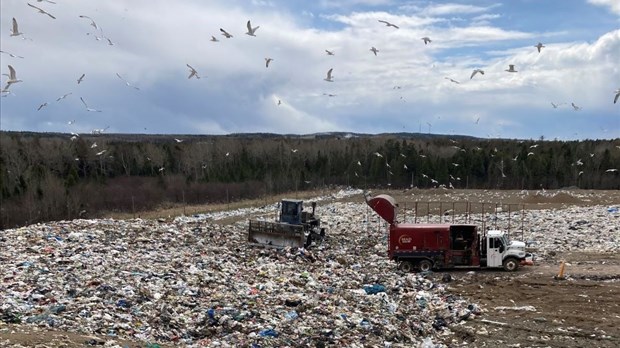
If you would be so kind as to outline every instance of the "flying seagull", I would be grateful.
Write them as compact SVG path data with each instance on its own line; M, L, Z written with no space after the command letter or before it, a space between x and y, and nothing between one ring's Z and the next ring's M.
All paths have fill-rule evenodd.
M571 102L571 106L573 107L575 111L578 111L582 109L582 108L574 104L574 102Z
M618 172L618 169L614 168L610 169L608 169L604 172Z
M95 109L89 108L87 104L81 96L80 99L85 106L87 111L90 112L101 112L101 110L97 110Z
M620 88L618 89L614 92L615 94L614 101L614 103L615 105L618 100L620 96Z
M62 96L56 99L57 102L61 100L66 98L67 97L72 94L71 92L66 94L65 94Z
M536 47L538 51L538 53L540 53L542 48L545 47L543 44L539 42L538 44L533 47Z
M47 106L48 104L49 103L45 102L44 103L40 105L37 109L37 111L40 111L42 108Z
M333 79L332 74L333 68L330 68L327 73L327 75L325 79L324 80L329 82L333 82Z
M219 41L215 36L211 36L211 37L210 41L215 42L219 42Z
M376 156L381 158L384 156L382 155L378 152L375 152L374 155L376 155Z
M4 53L8 55L13 58L25 58L22 56L16 55L9 52L4 51L0 50L0 53Z
M265 58L265 64L267 69L269 67L269 63L274 60L271 58Z
M195 69L188 64L185 65L190 69L190 75L189 73L188 79L192 79L190 78L194 77L197 79L200 79L200 77Z
M459 84L460 84L460 82L451 78L447 77L444 78L447 79L454 83Z
M20 32L19 31L17 22L15 18L12 18L12 27L10 36L19 36L24 34Z
M78 84L80 84L83 80L85 76L85 74L83 74L78 78L77 83Z
M323 93L323 95L330 97L334 97L338 95L335 94L327 93Z
M55 17L49 13L42 9L29 3L27 3L27 5L38 10L39 13L48 15L50 18L55 19L57 18Z
M120 74L116 73L116 76L120 79L129 87L131 87L137 90L141 90L137 87L132 85L123 78Z
M246 25L248 30L246 33L247 35L252 36L256 36L255 34L256 30L258 30L260 26L255 26L257 27L252 28L250 20L248 20Z
M515 65L509 64L509 68L504 71L510 72L512 73L517 72L514 67L514 66Z
M395 27L393 28L399 29L399 27L398 26L388 22L384 20L379 20L377 21L385 24L387 25L385 26L391 27Z
M336 54L332 51L330 51L326 49L325 51L327 54L328 55L332 56Z
M15 83L22 82L22 80L16 78L16 73L14 68L10 65L8 65L9 70L9 74L8 75L9 79L6 81L6 85L3 90L8 90L11 84Z
M183 141L183 140L176 138L173 139L178 143L184 142Z
M373 46L374 47L370 47L372 48L369 50L373 52L375 56L377 56L377 52L379 52L379 50L377 49Z
M470 77L471 80L477 73L481 73L479 74L484 75L484 71L481 69L474 69Z
M423 40L425 44L425 45L432 42L432 40L428 37L424 37L420 39Z
M96 152L96 156L100 156L104 154L106 151L107 153L107 150L103 150L101 151L97 153Z
M96 30L100 30L100 29L96 23L93 19L87 16L83 15L79 15L79 18L83 18L88 19L91 21L90 25L94 27Z
M231 38L234 36L230 34L223 29L221 27L219 30L223 33L221 34L227 38Z

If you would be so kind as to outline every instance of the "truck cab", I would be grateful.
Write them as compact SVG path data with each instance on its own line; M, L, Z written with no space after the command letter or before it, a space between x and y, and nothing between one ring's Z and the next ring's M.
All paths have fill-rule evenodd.
M501 267L509 271L513 271L517 269L520 262L526 258L525 243L518 241L511 241L508 236L504 231L496 230L491 230L486 233L486 237L481 242L481 262L482 264L492 268Z

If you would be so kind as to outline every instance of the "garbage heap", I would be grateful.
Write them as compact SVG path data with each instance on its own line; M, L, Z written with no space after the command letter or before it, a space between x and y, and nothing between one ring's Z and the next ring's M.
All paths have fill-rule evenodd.
M79 220L55 222L2 231L0 235L0 321L20 325L35 325L69 331L154 342L199 346L242 346L265 347L288 346L342 346L443 347L453 341L449 326L472 318L481 312L476 305L446 292L444 283L426 275L400 272L386 256L387 231L375 215L369 214L364 203L334 203L321 206L321 220L329 223L328 234L322 244L305 249L291 248L279 250L247 247L247 219L231 225L222 225L203 216L185 217L174 220Z

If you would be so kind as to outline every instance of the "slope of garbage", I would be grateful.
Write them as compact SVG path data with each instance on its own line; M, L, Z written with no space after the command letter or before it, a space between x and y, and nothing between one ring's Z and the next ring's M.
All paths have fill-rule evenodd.
M267 347L295 345L321 347L334 345L352 347L376 346L393 347L445 347L458 341L449 328L453 324L474 319L486 311L476 303L447 292L448 280L440 281L423 274L402 273L387 259L385 226L363 201L343 203L332 201L335 196L360 195L360 190L347 190L330 197L320 197L317 212L328 227L327 239L307 249L290 248L279 250L247 247L247 221L243 220L231 225L217 225L218 218L251 214L273 214L275 206L182 217L171 220L116 220L108 219L61 221L2 231L0 235L0 322L47 327L59 330L103 335L110 338L126 338L191 346L240 346ZM525 237L542 252L577 249L617 253L620 239L620 214L602 206L527 212Z

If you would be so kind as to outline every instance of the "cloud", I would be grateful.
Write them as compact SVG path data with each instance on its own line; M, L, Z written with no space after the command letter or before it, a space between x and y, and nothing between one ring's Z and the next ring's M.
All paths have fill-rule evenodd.
M370 132L417 131L429 121L434 132L458 133L481 136L500 133L510 137L536 137L560 123L564 126L557 131L565 136L578 131L593 138L604 128L619 131L611 116L618 113L609 99L620 76L616 62L620 44L618 29L594 38L594 42L548 42L540 55L532 45L554 32L535 33L482 22L498 17L486 12L490 7L448 4L427 6L430 12L391 12L387 9L368 11L358 8L350 12L318 14L310 19L300 11L276 11L265 1L256 1L256 6L245 7L241 1L225 2L180 1L172 7L168 1L152 0L147 7L133 1L102 2L91 0L44 7L59 18L55 21L35 13L18 0L2 1L1 21L8 24L14 15L33 42L8 36L8 26L1 26L2 49L26 57L22 59L3 56L3 73L8 63L13 65L24 82L10 86L14 94L2 99L2 129L46 131L85 132L110 126L109 132L186 133L218 134L248 132L303 133L333 131ZM88 22L77 15L90 15L116 45L95 40ZM549 102L575 102L584 108L579 114L565 107L552 111ZM446 24L445 14L477 14L470 20ZM245 35L245 21L261 26L255 38ZM201 79L188 79L187 63L198 69ZM86 112L78 97L82 96L92 108L103 109L102 113ZM469 80L473 67L483 68L487 74ZM328 68L334 68L334 83L323 81ZM141 91L128 87L114 74L119 73ZM399 25L400 29L389 28L376 20L383 19ZM508 64L516 64L519 73L511 74L504 71ZM220 26L235 36L229 40L220 35ZM74 94L57 104L54 99L70 91ZM429 35L434 41L426 46L419 38ZM46 100L50 105L37 113L36 108ZM83 73L87 74L80 86L75 80ZM336 56L326 56L325 49L335 50ZM375 57L368 49L377 47L380 53ZM266 69L264 57L275 59ZM448 76L461 82L457 85L444 78ZM481 117L480 124L474 124L474 114ZM220 42L208 41L213 34Z
M485 12L492 8L497 6L497 5L485 7L484 6L466 5L454 3L448 3L446 4L435 4L422 8L420 12L425 15L432 16L443 16L451 14L469 14Z
M588 0L589 3L600 6L608 7L610 11L618 15L620 15L620 1L616 0Z

